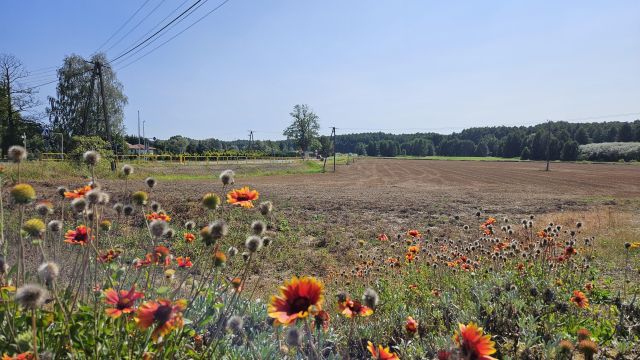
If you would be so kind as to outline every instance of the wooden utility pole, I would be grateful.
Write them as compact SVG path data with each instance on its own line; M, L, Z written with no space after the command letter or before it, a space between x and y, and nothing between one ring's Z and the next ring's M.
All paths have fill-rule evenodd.
M86 101L85 110L83 120L83 131L85 136L89 135L88 124L88 117L94 90L95 86L96 70L95 65L92 71L90 82L90 89L89 94Z
M103 65L100 61L96 61L95 64L97 71L100 83L100 87L103 113L105 124L105 129L107 137L107 141L110 143L112 148L114 152L114 158L111 162L111 170L114 171L116 170L117 156L117 149L112 141L111 131L109 119L108 117L107 106L104 89L104 82L102 69Z
M249 130L249 148L248 148L250 152L252 150L252 146L254 138L253 135L253 130Z
M335 174L336 170L336 149L335 151L336 145L335 147L336 131L335 133L336 128L334 127L332 127L332 135L331 133L332 138L332 142L333 158L333 171Z
M552 121L548 120L548 129L547 140L546 159L546 170L544 171L549 171L550 163L550 151L551 131L551 122Z

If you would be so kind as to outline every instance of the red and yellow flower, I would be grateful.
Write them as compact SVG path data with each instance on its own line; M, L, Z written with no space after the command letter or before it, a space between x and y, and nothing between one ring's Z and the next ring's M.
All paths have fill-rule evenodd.
M378 235L377 238L380 241L387 241L389 240L388 236L384 233L382 233Z
M151 256L151 260L153 264L158 265L169 266L171 262L171 258L170 251L167 247L161 245L155 247L154 252Z
M573 295L570 299L570 301L580 308L587 308L589 305L589 301L586 295L582 292L578 290L573 290Z
M490 335L484 335L483 331L484 330L474 323L472 322L467 325L459 324L459 331L456 332L453 338L454 342L457 344L461 352L462 358L484 360L498 360L489 355L496 353L495 344L491 339Z
M190 257L185 257L179 256L181 257L177 257L176 260L178 267L183 268L191 268L193 265L192 260L191 262Z
M297 319L307 317L312 310L320 311L324 298L323 292L324 288L323 284L313 277L303 277L299 278L294 276L291 280L284 283L280 290L280 295L271 297L270 303L268 309L268 315L276 320L274 322L284 325L295 323Z
M144 297L143 293L135 291L135 285L129 290L120 290L119 292L111 288L104 291L105 299L105 303L115 306L105 310L105 313L112 318L117 319L123 314L133 313L134 309L134 302L139 299Z
M342 314L347 318L351 318L357 316L366 317L372 315L374 311L370 308L362 304L356 300L352 300L348 298L343 302L339 302L338 306Z
M156 212L152 212L152 213L146 215L146 219L149 221L157 220L161 220L167 222L171 221L171 217L165 213L161 212L160 213Z
M86 185L86 186L78 188L77 189L65 192L64 193L65 198L71 199L82 198L89 192L93 189L90 185Z
M122 251L123 250L117 249L110 249L105 252L99 254L97 257L98 262L103 263L110 263L121 255Z
M185 233L184 236L185 241L188 243L192 243L195 239L195 235L192 233Z
M173 329L182 327L184 324L182 313L186 308L187 301L183 299L174 302L164 299L146 302L140 305L136 313L135 320L139 327L144 330L147 329L155 324L155 328L152 333L152 337L155 341L160 337L170 333Z
M25 353L16 354L12 356L6 355L8 354L3 354L2 359L3 360L31 360L36 359L36 358L32 352L23 352Z
M407 332L411 334L415 334L417 332L418 324L418 323L413 317L409 316L408 316L406 321L405 328Z
M383 347L382 345L378 345L376 349L373 343L369 341L367 348L371 355L373 359L380 360L399 360L398 355L393 352L391 352L389 347Z
M419 238L423 235L417 230L413 229L407 232L407 235L411 236L413 238Z
M229 204L241 206L247 208L254 208L253 201L258 200L259 194L257 190L252 190L248 187L244 187L239 189L235 189L231 191L227 195L227 201Z
M65 242L72 244L80 245L84 245L88 243L90 238L90 229L84 225L80 225L74 230L68 230L65 235Z

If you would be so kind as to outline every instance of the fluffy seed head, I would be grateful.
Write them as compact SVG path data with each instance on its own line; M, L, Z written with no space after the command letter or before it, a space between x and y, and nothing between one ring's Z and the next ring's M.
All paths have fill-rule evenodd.
M209 226L211 234L215 240L217 240L227 235L228 231L228 227L226 223L222 220L217 220L213 222L209 225Z
M159 238L163 236L167 230L167 224L165 221L161 220L153 220L150 224L149 226L151 233L154 237Z
M27 157L27 150L23 147L18 145L14 145L9 148L7 154L9 159L15 163L19 163L26 159Z
M96 166L100 159L100 155L98 152L90 150L91 151L86 151L83 155L84 162L88 165L91 166Z
M0 255L0 275L6 274L8 272L9 268L9 267L4 257Z
M105 205L109 203L110 201L110 196L107 192L101 191L99 199L98 204Z
M268 201L264 201L259 204L258 207L259 210L262 215L265 216L269 215L272 211L273 210L273 206L272 202Z
M251 223L251 227L253 234L258 235L262 235L264 232L266 228L266 224L264 222L257 220L256 220Z
M111 230L112 225L111 221L107 220L102 220L99 225L101 230L107 232Z
M245 242L245 246L249 252L253 253L257 252L261 248L263 244L262 239L258 236L249 236L246 240Z
M77 198L73 200L72 200L71 204L72 208L75 213L80 213L84 211L86 209L87 205L87 201L83 198Z
M226 325L227 330L235 334L239 334L242 333L244 324L242 317L235 315L229 318Z
M149 188L153 188L157 183L155 179L153 177L149 177L145 179L145 182Z
M69 191L68 188L64 187L65 186L61 186L57 188L57 193L59 196L64 198L65 194L65 192L67 192Z
M32 186L28 184L21 183L16 185L12 188L10 193L13 200L16 204L22 204L20 205L29 204L36 200L36 193Z
M272 239L269 237L266 236L262 238L263 244L264 248L265 247L269 246L272 242Z
M121 214L123 210L123 206L124 207L122 203L115 203L113 207L114 211L118 214Z
M125 216L131 216L133 214L134 210L133 206L129 205L125 205L123 208L123 212Z
M237 248L232 246L233 247L231 247L227 250L227 254L228 253L230 257L234 257L238 253L238 249Z
M164 234L164 237L168 239L170 239L174 237L175 235L175 230L171 228L168 228Z
M24 231L28 234L33 237L38 237L43 233L45 229L45 225L42 220L35 218L28 220L23 224L22 229Z
M147 204L148 200L148 195L146 192L142 191L137 191L132 194L132 200L135 204L140 206L145 205Z
M220 197L217 194L213 193L208 193L203 196L202 201L202 205L206 208L210 210L214 210L220 205L221 201Z
M39 215L43 217L49 215L53 213L53 205L52 203L47 201L42 201L44 202L39 202L36 206L36 211Z
M98 204L98 203L100 200L101 194L101 190L97 189L94 189L86 193L86 198L89 204L92 205Z
M369 307L373 309L375 309L379 302L379 297L376 291L371 288L367 288L364 293L362 299L364 304Z
M190 231L194 229L196 225L194 221L187 221L184 226L185 226L186 229Z
M154 201L152 201L150 205L151 209L155 212L159 212L161 208L160 204L158 202Z
M61 221L57 220L53 220L49 222L47 226L49 231L56 233L60 231L61 231L63 225Z
M47 286L51 286L57 278L59 274L59 266L54 262L50 261L41 264L38 268L38 274L42 282Z
M220 175L219 177L223 185L227 185L234 184L235 180L235 178L234 180L235 174L233 170L224 170Z
M297 347L301 345L302 343L302 334L298 328L296 327L289 327L286 332L285 337L286 344L291 347Z
M122 166L122 171L125 176L128 176L132 174L134 170L135 169L131 166L127 164L126 164Z
M41 307L45 303L47 296L47 291L39 285L33 284L27 284L17 289L15 297L15 301L21 306L26 309L36 309Z

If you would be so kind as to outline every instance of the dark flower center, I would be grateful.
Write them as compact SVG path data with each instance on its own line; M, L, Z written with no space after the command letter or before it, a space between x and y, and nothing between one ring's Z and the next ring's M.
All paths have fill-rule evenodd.
M160 323L161 324L163 324L170 320L172 310L171 306L164 305L160 305L154 314L154 320Z
M289 314L294 314L296 313L308 311L308 310L311 305L311 301L306 297L296 297L290 305L290 309Z

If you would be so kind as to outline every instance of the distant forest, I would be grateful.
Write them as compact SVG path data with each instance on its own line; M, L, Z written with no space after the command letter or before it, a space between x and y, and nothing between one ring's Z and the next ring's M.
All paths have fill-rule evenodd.
M487 156L533 160L543 160L547 158L548 147L550 160L559 160L572 161L581 159L601 161L640 160L640 132L640 119L633 122L572 123L564 122L553 122L531 126L509 127L505 126L491 127L477 127L466 129L460 132L446 135L433 133L394 134L380 132L374 133L341 134L336 136L336 152L372 156L394 157L399 156L446 156L483 157ZM218 152L253 151L276 155L295 155L298 151L293 142L288 140L274 141L250 141L246 140L224 141L214 139L196 140L178 136L174 136L166 140L150 141L161 152L201 154ZM320 150L327 141L327 137L321 137L311 146L311 150ZM623 146L584 146L593 143L630 143ZM127 136L129 143L137 143L137 137ZM625 149L623 153L618 150Z

